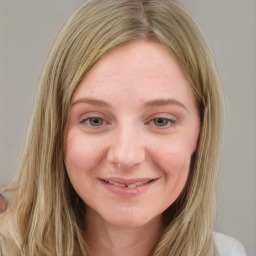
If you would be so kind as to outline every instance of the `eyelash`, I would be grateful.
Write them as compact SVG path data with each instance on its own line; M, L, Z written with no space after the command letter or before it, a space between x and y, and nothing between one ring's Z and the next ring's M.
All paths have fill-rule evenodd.
M176 125L176 121L175 118L168 118L159 116L152 119L148 122L145 124L149 125L153 124L152 125L159 129L163 129L172 127ZM90 129L100 129L108 123L102 118L97 116L93 116L84 119L80 122L81 124L85 123ZM96 120L101 123L98 125L93 125L90 123L94 120L95 122ZM162 122L164 124L162 125L156 125L157 120Z
M89 117L84 119L79 123L83 123L82 124L84 123L90 127L92 129L98 129L102 127L102 126L106 124L106 120L105 122L104 119L100 117L95 116L91 116L93 117ZM103 123L101 125L97 125L95 126L90 123L90 121L92 121L93 120L97 120Z
M167 128L175 126L176 122L176 121L173 117L173 119L162 117L157 117L155 118L149 121L151 122L148 123L153 123L154 126L161 129ZM162 125L156 125L156 122L157 120L162 122L164 124Z

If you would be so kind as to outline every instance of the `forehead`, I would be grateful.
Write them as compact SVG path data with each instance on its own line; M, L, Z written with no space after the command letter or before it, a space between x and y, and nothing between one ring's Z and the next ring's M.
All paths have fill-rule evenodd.
M73 98L75 100L82 95L87 95L101 97L110 97L118 94L135 97L137 95L145 97L152 97L153 93L155 97L159 97L166 93L168 94L172 93L176 94L176 98L180 93L182 97L193 97L191 89L187 79L176 59L171 52L162 45L158 43L145 41L141 41L119 47L113 50L96 63L92 69L87 74L75 92Z

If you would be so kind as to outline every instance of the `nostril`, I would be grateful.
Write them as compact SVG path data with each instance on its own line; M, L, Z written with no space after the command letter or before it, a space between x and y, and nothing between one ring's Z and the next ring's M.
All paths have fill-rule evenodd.
M114 137L114 138L109 146L107 154L108 161L114 164L115 168L119 170L125 170L135 166L143 162L145 158L145 147L143 142L140 136L133 133L136 133L130 129L126 128L126 129L121 130L119 135Z

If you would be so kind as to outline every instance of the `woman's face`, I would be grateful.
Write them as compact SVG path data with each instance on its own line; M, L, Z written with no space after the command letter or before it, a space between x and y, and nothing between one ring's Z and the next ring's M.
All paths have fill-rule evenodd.
M157 218L161 218L161 214L175 201L180 194L187 179L192 155L196 148L200 126L200 120L191 88L176 60L162 45L151 42L137 42L116 49L101 59L85 77L74 94L68 119L66 134L65 153L65 162L69 178L75 190L88 207L88 214L113 225L134 227L143 225Z

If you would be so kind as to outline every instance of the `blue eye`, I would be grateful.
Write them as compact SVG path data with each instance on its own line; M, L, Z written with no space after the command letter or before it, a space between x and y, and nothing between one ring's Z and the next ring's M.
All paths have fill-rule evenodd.
M169 126L173 124L175 122L169 119L163 118L155 118L153 121L155 126L162 127Z
M95 127L99 127L103 125L104 125L104 120L100 118L96 117L89 117L91 118L87 118L84 122L89 125Z

